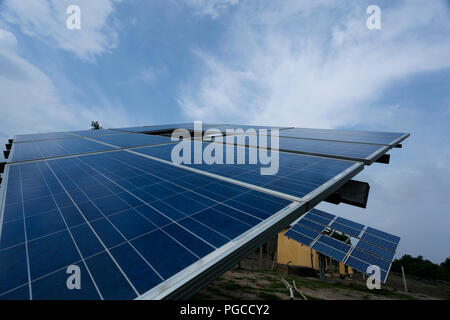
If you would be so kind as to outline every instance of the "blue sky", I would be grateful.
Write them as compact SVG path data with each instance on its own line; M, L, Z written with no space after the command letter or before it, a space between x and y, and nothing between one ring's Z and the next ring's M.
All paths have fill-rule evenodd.
M15 134L89 128L90 120L99 120L104 127L113 127L199 120L208 121L308 127L357 129L412 132L403 150L394 150L390 166L374 164L358 177L370 183L372 188L367 210L323 204L318 207L401 236L400 253L420 254L438 263L450 254L450 136L450 1L433 0L384 1L224 0L170 0L164 1L132 0L36 0L32 1L2 0L0 6L0 138L4 140ZM66 8L73 3L81 7L81 30L68 30ZM366 8L373 3L381 7L381 30L368 30Z

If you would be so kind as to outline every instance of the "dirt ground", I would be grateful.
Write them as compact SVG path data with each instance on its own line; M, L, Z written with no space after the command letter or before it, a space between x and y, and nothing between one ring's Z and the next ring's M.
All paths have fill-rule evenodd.
M450 285L435 285L418 281L409 281L411 290L407 293L397 289L399 285L403 286L402 278L392 273L389 278L394 285L383 285L381 290L369 290L360 276L356 275L353 279L343 279L328 277L322 281L316 278L287 275L285 271L281 270L276 271L248 270L236 268L227 272L196 294L192 299L201 300L232 300L286 300L290 298L289 291L281 280L283 278L291 284L295 281L296 286L308 300L374 300L378 299L389 300L418 300L441 299L450 299ZM303 300L302 295L294 290L294 299Z

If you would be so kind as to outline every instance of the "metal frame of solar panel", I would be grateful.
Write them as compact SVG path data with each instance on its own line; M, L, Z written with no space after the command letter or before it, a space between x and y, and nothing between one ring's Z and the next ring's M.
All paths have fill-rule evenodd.
M381 281L385 283L390 270L400 238L385 232L336 216L330 214L316 209L313 209L304 215L291 226L284 234L286 236L296 241L349 266L359 271L367 274L367 267L371 265L375 265L379 266L381 274ZM331 236L336 230L359 240L356 245L350 245L324 234L325 229ZM304 227L311 229L315 229L315 237L300 229L298 229ZM316 222L316 227L310 223Z
M4 229L5 223L14 222L4 217L12 213L21 214L18 210L19 205L7 202L18 198L40 196L42 199L37 202L30 198L30 202L22 206L22 216L15 220L22 221L24 228L30 223L30 230L23 230L24 237L30 231L30 241L41 232L32 226L25 215L25 210L29 212L50 209L53 213L29 216L37 221L58 213L65 222L66 230L70 229L67 221L75 219L75 211L61 212L62 205L75 206L85 219L85 225L90 226L91 231L95 231L85 214L94 215L103 206L104 210L109 210L104 201L96 200L90 197L114 197L102 195L102 192L112 192L115 198L114 203L119 204L119 200L131 208L138 200L162 215L168 205L175 209L180 205L180 201L186 197L180 193L180 188L196 198L195 203L199 204L199 196L203 201L216 199L217 205L226 206L231 210L226 212L227 219L237 219L238 214L249 228L240 232L234 240L226 243L184 269L180 269L173 275L144 293L134 287L134 293L143 299L181 298L189 296L234 265L242 258L323 200L363 169L362 163L350 163L350 167L334 169L335 174L326 181L321 182L301 197L294 197L289 194L208 172L173 163L157 157L153 157L143 153L144 148L136 148L131 144L119 146L113 144L113 138L106 143L103 138L98 139L94 133L88 137L79 137L85 141L96 142L100 145L112 147L114 149L80 155L74 154L56 159L43 159L21 163L12 163L8 161L0 191L0 240L6 239L14 243L9 227ZM157 192L172 192L171 200L156 199L159 207L153 209L155 198L151 194L152 187L145 184L157 178L164 180L173 179L171 188L167 189L167 184ZM98 274L98 263L110 259L103 254L87 264L82 258L79 264L85 271L91 269L90 278L95 279ZM84 177L81 170L72 167L68 172L48 164L72 163L77 162L88 163L90 175ZM258 200L272 197L274 203L283 203L281 208L273 205L257 209ZM204 188L205 179L218 185L220 192L215 192L209 188ZM46 171L46 176L36 176L36 171L30 170L28 166L38 166L39 172ZM108 215L104 214L98 218L115 225ZM52 275L52 281L62 281L59 271ZM11 169L20 172L19 179L11 177ZM26 295L28 291L22 287L14 293ZM180 170L173 178L164 173ZM135 230L126 230L127 225L122 225L123 232L138 232ZM79 184L72 182L71 174L75 174ZM97 179L95 188L85 184L93 183L92 179ZM85 204L87 198L97 209L89 209L93 206ZM134 278L125 276L129 284L133 284ZM52 196L42 194L43 186ZM21 193L8 192L8 190L18 190L20 184ZM45 224L47 229L55 227L55 224ZM125 134L122 129L112 129L119 133ZM115 261L118 268L124 275L122 267ZM5 248L0 249L0 256L5 253ZM4 275L0 274L0 282L5 280ZM44 292L37 290L36 298ZM77 253L83 258L80 246ZM170 209L170 214L181 212ZM243 217L250 209L251 215ZM102 164L111 168L99 168ZM14 186L9 188L10 178ZM121 156L131 160L117 159ZM196 186L195 193L189 190ZM53 263L50 258L44 263ZM221 125L225 127L237 127L230 125ZM190 179L182 179L183 174ZM138 215L143 213L133 209ZM20 222L16 222L16 228L20 226ZM98 278L100 282L109 280ZM15 151L13 142L12 157ZM115 223L121 220L116 216ZM151 171L152 166L159 168ZM71 134L83 134L83 131ZM43 201L43 196L50 201ZM180 238L177 243L185 241ZM76 243L73 234L71 239ZM305 159L314 158L309 155ZM160 181L158 187L163 187ZM236 196L236 190L241 190ZM142 166L143 161L148 164ZM323 242L329 241L326 237Z

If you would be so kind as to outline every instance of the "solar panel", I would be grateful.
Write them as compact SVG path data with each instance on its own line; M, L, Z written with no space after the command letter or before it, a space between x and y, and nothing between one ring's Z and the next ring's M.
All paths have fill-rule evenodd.
M273 148L281 151L329 157L354 161L361 161L367 164L370 164L376 160L382 155L387 152L389 148L387 146L379 145L342 142L336 141L314 140L300 139L284 137L279 137L279 148ZM252 141L251 139L245 144L246 146L259 147L261 144L259 137L257 141ZM271 148L271 139L267 139L267 147Z
M78 139L49 140L33 142L19 143L13 145L13 153L11 158L11 162L18 162L60 157L65 156L88 153L107 151L114 150L115 148L108 146L82 138L76 138Z
M56 132L54 133L30 134L16 135L14 139L14 143L27 142L38 141L42 140L61 139L69 138L73 138L74 136L67 132Z
M361 237L361 239L367 242L377 245L390 251L395 252L396 248L397 248L397 244L391 242L370 234L366 232L364 232Z
M305 214L292 225L284 235L295 240L304 245L309 246L313 249L332 258L369 275L367 267L372 266L378 266L381 270L381 281L385 282L391 265L394 258L398 243L389 242L386 238L397 241L401 238L382 231L371 228L347 219L341 218L319 210L313 209ZM358 240L356 246L344 242L334 238L331 236L335 231L339 231ZM313 233L308 234L308 229L315 230ZM378 234L378 237L372 234ZM367 233L368 229L371 233ZM384 239L380 238L382 235Z
M249 252L281 230L363 169L363 162L334 159L348 155L363 157L375 146L350 148L336 142L314 140L313 144L302 145L294 142L299 152L279 154L279 172L272 176L261 175L262 164L249 164L252 148L239 147L232 151L234 158L244 153L244 164L187 164L180 166L171 162L171 153L175 144L167 137L140 134L135 132L166 133L175 128L194 129L193 123L143 127L78 131L16 136L6 168L0 194L0 299L153 299L185 297L194 292L198 283L206 277L212 278L225 271ZM325 212L313 209L287 232L292 238L334 258L356 264L381 261L386 275L399 238L372 228L364 228L363 236L356 248L323 234L333 230L333 221L353 230L360 230L360 225L337 218ZM79 267L81 272L82 290L67 290L67 266ZM225 124L203 124L204 129L215 127L220 130L251 127ZM202 152L208 145L217 147L218 143L201 143ZM370 161L384 151L375 151ZM320 156L300 154L317 152ZM224 152L230 145L220 145ZM385 245L394 245L393 250ZM258 126L250 128L271 128Z
M383 239L385 239L396 244L398 244L400 240L400 237L384 232L370 227L368 227L365 231L365 232Z
M25 299L30 291L35 299L59 298L59 291L67 298L92 298L123 299L136 298L217 249L246 232L289 205L290 201L244 188L122 151L13 165L9 169L8 183L0 244L0 259L4 272L0 272L0 295L22 294ZM67 291L66 282L53 282L55 278L66 278L64 272L68 265L77 265L87 270L83 290L72 295ZM213 191L224 184L246 208L235 208ZM200 178L190 180L196 186L189 188L176 184L177 179ZM202 189L214 190L207 195L203 195ZM167 190L163 193L155 195L154 190ZM27 274L27 264L30 271L29 278Z
M349 161L322 158L302 155L283 153L279 153L279 170L277 174L264 176L260 174L261 164L249 164L248 160L244 164L195 164L193 155L191 155L191 164L182 164L185 166L222 177L231 179L252 186L266 189L277 193L299 198L305 197L306 195L319 188L335 177L345 174L355 174L362 169L362 164ZM174 145L162 145L153 147L134 149L135 152L167 161L171 161L171 151ZM235 159L237 159L236 153L241 152L247 160L251 151L252 152L250 148L237 147L235 151ZM202 143L203 151L210 143ZM226 147L224 146L223 154L226 154Z
M361 131L336 130L326 129L295 128L294 128L281 130L279 134L282 137L290 137L308 139L315 139L335 141L349 142L364 143L386 145L392 146L399 143L404 139L408 137L408 134L403 133L385 132Z
M128 133L122 134L118 134L92 137L93 140L96 141L109 144L117 147L124 148L128 148L144 146L156 145L161 144L172 143L171 139L168 137L159 136L155 135L150 135L135 133Z
M391 261L394 259L394 253L383 249L383 248L376 246L364 241L359 241L357 245L356 244L356 248L363 250L369 253L373 254L386 260Z
M14 143L31 142L60 139L70 139L82 137L89 137L105 135L116 134L120 132L114 130L104 129L99 129L97 130L86 130L63 132L48 133L36 134L31 134L17 135L14 139Z
M314 239L310 238L305 235L301 233L298 233L293 230L290 230L285 233L286 238L287 237L293 239L302 244L308 246L310 246Z

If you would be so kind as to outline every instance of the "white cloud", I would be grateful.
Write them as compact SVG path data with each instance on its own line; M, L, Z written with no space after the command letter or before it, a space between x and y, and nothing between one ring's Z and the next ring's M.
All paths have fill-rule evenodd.
M375 101L390 84L403 77L425 71L439 70L450 66L450 31L448 23L449 14L443 2L405 1L392 8L382 10L382 31L371 31L366 28L366 14L364 5L347 4L345 14L336 19L336 5L324 0L313 5L310 1L276 2L281 8L274 10L275 2L264 2L256 8L242 6L231 25L229 33L224 37L222 54L212 54L204 51L194 50L199 59L200 71L181 91L178 101L188 117L216 121L238 120L246 122L303 126L332 127L352 124L367 113L371 102Z
M1 18L8 23L16 25L23 32L29 35L37 38L53 46L56 46L73 53L79 58L88 61L94 61L96 57L116 47L118 40L118 36L114 22L111 17L114 11L115 3L121 0L79 0L75 1L69 0L37 0L31 1L9 0L5 0L2 6ZM66 26L66 21L69 16L66 12L67 7L73 4L77 4L81 10L81 30L69 30Z
M16 51L17 40L13 33L0 29L0 89L0 110L1 114L0 121L0 136L4 138L11 137L15 134L25 133L44 132L85 128L89 129L90 121L105 119L106 122L100 122L104 127L124 125L131 123L125 111L119 106L113 105L105 99L101 106L82 106L76 103L64 101L59 95L51 79L35 66L20 56Z
M201 15L208 16L214 19L218 17L221 13L221 12L229 7L239 4L239 0L180 0L185 3L189 6L195 8L196 12Z
M390 166L372 165L356 178L370 183L372 187L367 210L348 206L320 205L332 212L402 236L400 253L421 254L438 263L448 256L448 249L441 244L449 242L448 232L450 203L447 194L450 187L450 155L448 106L449 92L434 93L432 81L426 87L418 86L425 96L433 94L433 102L419 106L408 98L411 92L402 92L399 83L438 71L448 72L450 65L450 12L444 1L425 1L414 0L390 2L388 7L382 7L382 30L370 32L366 27L366 9L369 3L350 1L261 1L255 7L254 2L242 2L226 33L220 41L222 48L213 52L194 48L193 52L198 58L197 72L180 89L178 101L187 118L223 123L247 123L329 128L360 126L378 130L411 132L413 136L405 142L405 149L392 151L393 157ZM391 101L386 100L385 93L395 86L397 98ZM437 100L441 106L433 105Z

